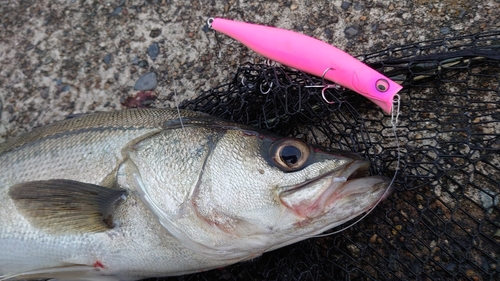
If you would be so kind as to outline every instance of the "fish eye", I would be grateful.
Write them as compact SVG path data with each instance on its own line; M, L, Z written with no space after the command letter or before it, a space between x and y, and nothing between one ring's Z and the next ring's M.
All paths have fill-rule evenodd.
M386 92L389 88L389 84L387 80L385 79L380 79L376 81L376 88L381 92Z
M310 147L302 141L297 139L284 138L274 141L271 145L271 150L270 148L271 157L273 161L277 167L286 172L290 172L302 169L307 161L309 157L310 151Z

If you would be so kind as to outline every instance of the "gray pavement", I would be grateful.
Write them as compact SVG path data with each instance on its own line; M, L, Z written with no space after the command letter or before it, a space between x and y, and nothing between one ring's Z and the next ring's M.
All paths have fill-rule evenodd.
M276 26L301 32L323 40L355 55L378 51L388 47L426 40L469 34L487 30L498 30L500 25L498 9L500 4L499 0L473 1L458 0L430 1L419 0L391 1L387 0L354 2L336 1L240 1L120 0L112 1L68 0L12 1L0 0L0 115L0 141L29 129L61 119L66 115L123 108L122 104L137 93L134 86L141 76L151 72L156 74L157 85L152 93L155 107L172 107L178 102L225 82L240 64L247 62L264 62L263 58L223 35L218 35L223 44L218 48L213 34L204 32L202 28L207 18L215 16Z

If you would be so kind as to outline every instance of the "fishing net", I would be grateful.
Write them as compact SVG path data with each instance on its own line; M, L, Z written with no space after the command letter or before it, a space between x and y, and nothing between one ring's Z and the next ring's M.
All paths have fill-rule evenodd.
M323 280L500 280L500 108L500 32L492 32L441 40L434 40L389 49L360 57L365 62L404 86L399 98L399 116L385 114L375 105L351 91L330 85L326 89L323 79L277 65L267 64L247 64L240 67L228 83L200 94L196 99L184 102L181 107L205 112L231 120L272 131L282 135L298 137L312 143L354 151L370 159L372 163L372 173L395 177L396 191L359 223L339 233L311 239L268 253L256 259L208 272L171 278L185 280ZM343 229L347 224L333 230Z

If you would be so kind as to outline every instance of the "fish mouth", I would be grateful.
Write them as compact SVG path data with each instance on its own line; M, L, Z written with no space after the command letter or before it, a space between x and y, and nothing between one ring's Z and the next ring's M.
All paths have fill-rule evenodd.
M390 187L390 179L382 176L369 176L369 171L370 163L366 160L355 160L344 165L339 168L312 179L299 185L289 186L280 194L280 199L283 204L294 212L299 216L305 218L316 218L326 213L332 209L332 206L341 200L350 200L359 203L359 197L367 197L362 202L362 206L356 206L360 213L369 209L388 197L392 192L392 187Z

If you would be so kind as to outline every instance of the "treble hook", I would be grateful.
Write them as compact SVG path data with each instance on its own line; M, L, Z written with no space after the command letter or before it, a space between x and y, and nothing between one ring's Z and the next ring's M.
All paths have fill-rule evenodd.
M326 103L330 104L334 104L336 102L334 101L330 101L326 98L325 93L326 90L330 88L336 88L336 85L332 84L324 86L321 93L322 93L322 97Z
M328 68L324 71L322 75L322 79L323 85L326 85L325 80L325 76L327 73L327 72L331 70L335 70L334 68L330 67ZM330 84L333 85L335 84Z
M335 103L334 101L330 101L326 98L325 93L326 90L332 88L339 88L339 85L335 84L326 84L325 80L325 76L329 70L335 70L334 68L330 67L326 69L325 70L322 75L322 84L324 85L309 85L304 87L307 88L322 88L321 94L322 92L322 97L326 103L330 104L334 104Z

